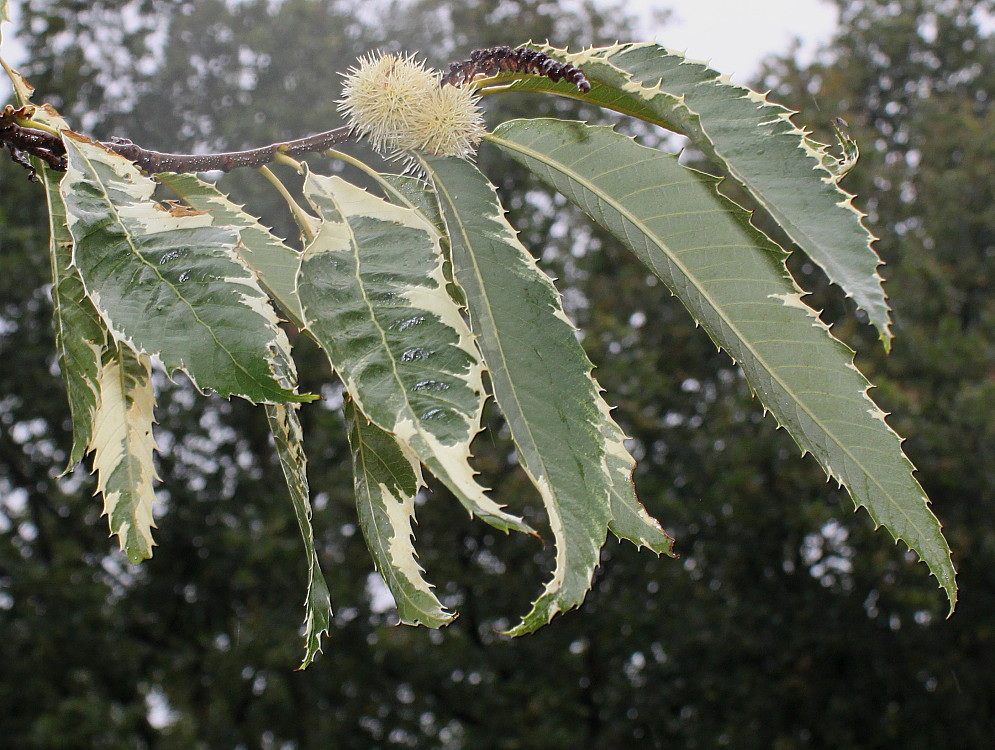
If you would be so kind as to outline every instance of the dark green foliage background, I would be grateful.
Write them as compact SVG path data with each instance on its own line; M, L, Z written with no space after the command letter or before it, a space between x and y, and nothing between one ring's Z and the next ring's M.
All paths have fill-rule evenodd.
M859 363L874 383L944 524L961 574L961 604L950 620L932 579L871 525L761 413L738 374L660 286L646 287L645 271L571 212L548 215L546 194L488 149L479 164L500 187L524 240L556 275L622 425L637 441L640 496L678 540L678 562L609 542L588 603L533 636L512 641L498 635L538 594L552 551L469 520L454 500L439 490L419 509L418 547L431 581L462 616L443 632L397 627L371 594L372 563L356 528L345 436L335 387L312 345L297 339L302 385L327 399L303 410L319 549L337 613L323 656L304 673L296 672L305 581L304 555L261 409L195 396L186 382L159 381L161 508L155 558L136 568L114 550L85 470L56 481L69 444L68 415L53 357L43 200L16 165L0 163L0 738L10 748L660 748L987 748L995 732L995 448L995 298L991 295L995 232L995 43L972 23L976 3L959 0L843 1L843 31L816 64L771 61L765 83L825 140L832 115L848 119L864 156L845 184L870 214L897 319L894 353L886 358L850 307L799 257L794 266L839 336L860 347ZM478 47L533 38L575 45L641 36L621 13L528 0L507 3L419 1L356 17L347 2L189 3L128 0L81 2L22 2L31 62L23 71L73 124L100 138L116 133L161 150L250 146L335 126L340 72L370 48L421 49L438 65ZM511 449L498 425L479 441L479 464L499 498L541 526L541 511L523 476L506 462ZM292 223L260 176L227 177L222 184L289 235ZM492 118L578 112L565 102L522 98L487 101ZM161 59L141 63L151 37L121 20L127 16L151 27L170 20Z

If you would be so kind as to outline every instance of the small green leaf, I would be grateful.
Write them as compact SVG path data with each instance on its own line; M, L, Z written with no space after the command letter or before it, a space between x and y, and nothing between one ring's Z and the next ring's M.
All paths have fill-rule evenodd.
M876 525L883 525L917 551L946 592L952 608L956 600L955 570L940 525L901 448L901 440L886 423L884 414L868 396L869 383L853 365L853 352L835 338L802 299L802 294L788 274L779 248L750 224L749 213L716 192L717 180L681 166L675 156L644 147L606 127L556 120L517 120L500 125L489 140L588 213L599 224L625 244L677 295L718 346L726 350L741 367L761 402L791 434L804 452L812 452L829 476L847 487L856 505L866 507Z
M155 499L153 485L158 478L153 463L153 454L156 447L152 432L155 402L149 358L121 345L106 351L97 382L99 396L93 422L93 431L89 448L93 453L93 467L97 477L97 490L103 497L103 510L109 521L110 531L118 536L121 548L133 564L152 557L153 503Z
M580 94L572 84L534 76L509 84L515 90L546 90L576 98L648 121L688 136L694 146L743 186L807 255L867 313L887 349L890 345L890 311L878 269L882 262L871 246L874 238L862 224L863 215L851 204L854 196L837 187L838 174L826 166L827 150L789 120L793 113L752 90L731 83L730 78L654 43L620 44L573 53L545 45L536 46L557 59L582 68L593 86L588 94Z
M444 608L432 591L432 587L424 578L413 544L414 500L419 488L423 486L420 462L393 437L369 421L349 402L346 409L359 520L368 547L378 570L395 600L399 618L402 623L438 628L452 621L456 616Z
M500 529L529 530L525 523L485 496L469 463L471 441L478 431L484 399L480 356L458 307L446 293L438 235L418 211L395 206L339 179L308 174L304 193L323 220L314 241L305 249L297 287L308 328L325 351L359 409L375 423L409 447L422 462L453 491L469 511Z
M535 630L550 621L559 612L580 605L589 589L611 517L610 494L612 479L607 466L604 415L599 406L599 389L591 376L592 366L576 337L576 330L564 313L558 292L521 243L506 219L493 186L472 164L459 158L423 156L422 163L435 185L449 232L456 280L466 293L471 323L486 362L498 405L505 416L522 465L543 499L556 543L556 559L553 577L524 619L510 634L517 635Z
M224 397L238 395L255 402L284 402L310 400L282 387L281 382L296 380L289 342L255 277L234 252L239 239L236 229L213 226L210 214L191 215L190 209L165 207L150 200L156 184L124 158L84 138L68 133L65 139L70 164L61 188L75 245L73 258L89 297L116 339L142 352L159 356L169 371L184 370L199 389L211 388Z
M235 249L245 264L255 272L263 288L269 293L292 322L301 327L303 317L295 287L297 271L300 263L300 254L275 236L255 218L245 212L242 207L232 202L216 188L191 174L161 173L156 175L156 180L166 185L175 192L192 208L209 213L214 217L214 224L234 227L239 230L240 242Z
M299 407L295 404L267 404L265 407L268 421L304 543L308 566L308 592L305 603L306 615L304 627L306 653L299 669L305 669L321 650L321 636L328 633L332 613L328 588L323 576L315 546L311 521L312 517L306 468L307 461L303 446L303 435L297 412Z

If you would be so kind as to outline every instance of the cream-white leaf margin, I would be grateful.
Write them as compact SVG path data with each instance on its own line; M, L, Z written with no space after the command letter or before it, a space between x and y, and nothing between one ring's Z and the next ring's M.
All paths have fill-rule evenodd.
M77 269L72 266L72 238L67 225L66 207L59 189L59 183L63 174L53 170L39 159L32 159L45 190L49 220L49 252L52 277L52 298L56 351L71 413L73 440L65 471L69 472L83 457L91 440L94 416L99 396L98 378L105 352L109 351L111 338L108 330L87 296ZM35 108L33 120L56 130L67 129L66 123L49 104Z
M567 197L633 251L681 300L714 341L739 363L756 395L805 452L811 452L831 477L847 487L856 505L865 507L877 526L883 525L920 555L947 594L952 611L956 601L956 574L941 526L913 473L914 468L901 449L901 442L868 394L870 385L853 364L853 351L834 338L815 312L808 307L786 269L781 250L749 222L749 213L717 192L715 179L683 167L675 156L647 148L609 128L562 120L515 120L501 124L487 139Z
M521 242L508 222L493 185L473 165L459 158L425 156L420 159L436 190L450 237L455 277L466 296L471 323L487 365L497 403L505 417L522 466L542 498L554 537L556 554L553 573L531 610L509 634L522 635L545 625L558 613L579 605L587 594L614 511L623 515L615 530L640 545L646 539L659 548L659 526L639 513L640 506L631 485L631 459L622 443L622 432L611 419L574 326L564 312L558 291Z
M98 377L98 398L89 448L93 455L93 469L97 476L97 491L103 496L103 512L108 518L111 533L117 535L122 549L133 564L152 556L154 483L158 479L152 457L156 447L152 431L155 403L149 356L136 354L123 344L107 352Z
M673 551L674 539L668 535L656 518L649 514L638 498L633 480L636 461L625 446L625 435L611 416L611 408L599 393L597 404L602 416L601 428L605 444L608 473L611 482L610 493L611 520L608 527L618 538L627 540L639 547L646 547L658 554L675 556Z
M235 227L239 230L240 241L235 250L246 264L256 273L262 285L292 322L302 327L302 314L296 294L296 274L301 255L278 238L270 230L214 186L191 174L161 173L155 176L157 181L167 186L181 197L183 201L193 209L210 213L216 224Z

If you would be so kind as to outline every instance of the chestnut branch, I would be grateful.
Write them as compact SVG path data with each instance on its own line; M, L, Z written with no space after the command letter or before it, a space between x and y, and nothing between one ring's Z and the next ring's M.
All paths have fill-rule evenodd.
M294 156L327 150L334 145L353 138L354 134L350 127L345 126L297 139L246 150L208 154L189 154L167 153L146 149L125 138L113 137L102 145L133 162L146 173L173 172L184 173L214 171L228 172L240 167L259 167L270 163L278 153ZM448 74L441 79L441 85L463 86L477 78L512 72L538 75L550 78L554 82L564 80L575 85L582 93L589 93L591 86L581 69L554 60L545 53L528 47L511 48L504 46L474 50L466 61L450 64ZM35 169L26 156L35 156L54 171L65 171L67 167L66 150L60 135L27 125L35 108L29 106L16 108L9 105L0 114L0 147L6 147L14 161L29 170L29 179L38 180Z

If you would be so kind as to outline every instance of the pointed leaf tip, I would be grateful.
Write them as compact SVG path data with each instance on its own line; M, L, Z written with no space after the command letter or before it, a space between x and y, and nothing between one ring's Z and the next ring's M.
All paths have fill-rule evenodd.
M423 484L420 463L392 436L379 428L358 411L354 403L347 402L346 416L352 457L358 514L363 534L376 566L394 599L400 621L407 624L439 628L453 621L456 615L445 608L432 591L433 586L425 580L413 543L414 507L415 496Z
M118 536L120 546L132 564L151 557L154 544L151 531L156 526L153 520L154 484L158 479L152 459L156 446L152 433L155 399L151 378L151 364L148 356L139 356L125 346L106 350L97 381L97 399L89 448L93 455L93 469L97 476L97 492L103 497L103 514L107 516L111 533Z

